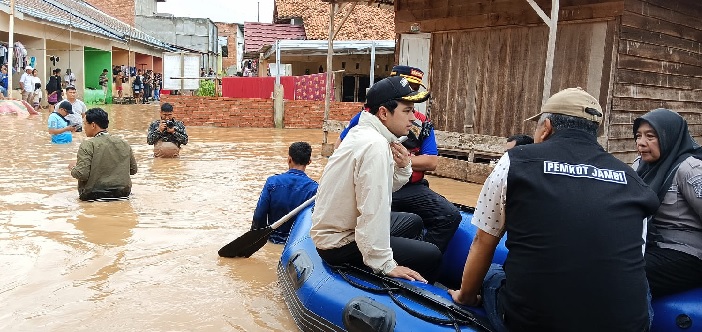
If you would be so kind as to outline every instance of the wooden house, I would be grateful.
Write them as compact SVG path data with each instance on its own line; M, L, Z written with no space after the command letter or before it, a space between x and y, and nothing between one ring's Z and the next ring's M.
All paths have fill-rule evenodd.
M633 120L648 111L662 106L678 112L688 120L691 134L698 140L702 134L702 0L534 0L533 4L552 16L551 7L557 2L557 29L550 94L568 87L582 87L598 98L606 113L599 139L604 148L626 162L631 162L636 155L632 131ZM399 61L428 68L429 85L433 95L431 115L437 129L448 132L504 137L517 133L533 133L535 124L522 120L538 112L542 102L549 30L544 18L525 0L394 0L396 30L399 41Z

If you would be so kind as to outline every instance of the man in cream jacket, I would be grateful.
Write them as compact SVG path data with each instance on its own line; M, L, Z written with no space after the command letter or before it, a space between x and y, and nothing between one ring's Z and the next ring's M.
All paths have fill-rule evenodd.
M329 159L321 179L312 219L311 237L322 259L332 265L349 264L368 267L378 274L426 282L431 280L441 261L441 252L434 244L421 241L422 223L418 216L408 213L394 214L391 219L391 197L393 192L407 183L412 172L409 153L398 141L399 137L407 135L414 119L414 102L425 102L430 94L426 91L414 91L404 77L395 76L378 81L368 92L365 107L370 111L362 112L359 124L350 131L339 147Z

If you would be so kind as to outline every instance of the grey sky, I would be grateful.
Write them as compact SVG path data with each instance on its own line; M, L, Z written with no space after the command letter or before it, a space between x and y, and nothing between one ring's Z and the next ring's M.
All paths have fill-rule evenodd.
M273 14L274 0L173 0L166 0L166 2L159 2L157 9L159 13L169 13L181 17L189 17L208 18L216 22L238 23L253 22L257 22L257 4L260 4L260 22L271 23Z

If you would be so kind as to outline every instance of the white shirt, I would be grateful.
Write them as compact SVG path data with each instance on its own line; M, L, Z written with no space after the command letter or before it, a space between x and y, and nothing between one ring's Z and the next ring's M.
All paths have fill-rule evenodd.
M504 209L506 200L507 184L507 180L510 164L509 154L505 153L499 160L492 172L486 180L481 190L472 220L472 224L489 234L499 238L505 233L505 213Z
M4 46L0 46L0 57L5 57L7 53L7 48L3 45Z
M377 273L388 273L397 267L390 244L390 216L392 192L398 189L408 182L412 172L411 163L403 168L398 168L392 157L389 143L398 139L380 121L377 117L367 112L362 112L359 124L350 131L339 147L329 159L320 182L313 215L310 235L317 248L322 249L338 248L355 241L363 257L364 264L371 268Z
M83 125L83 121L82 114L87 110L87 106L81 100L77 99L74 103L71 103L72 107L73 114L69 114L64 118L71 122L71 124L76 124ZM65 99L55 104L55 112L58 112L59 106L63 101L69 101Z
M36 89L33 87L35 87L37 83L41 84L41 79L38 77L32 76L32 81L33 79L32 86L33 90L36 94L37 92L41 93L41 89L43 88Z
M72 72L71 74L66 74L64 77L64 81L70 86L74 86L74 82L76 81L75 76Z
M34 92L34 76L25 72L26 73L23 73L20 79L20 82L22 82L24 87L23 90L27 92Z

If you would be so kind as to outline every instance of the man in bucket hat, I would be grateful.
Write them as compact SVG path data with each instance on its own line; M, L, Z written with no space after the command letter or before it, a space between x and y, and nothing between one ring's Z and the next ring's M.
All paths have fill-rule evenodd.
M424 227L426 231L422 240L435 244L443 252L447 247L462 219L459 210L447 199L430 189L428 181L424 178L425 172L435 170L438 163L438 149L434 133L433 125L427 116L415 110L413 124L408 135L408 139L402 144L409 150L412 161L413 173L407 184L392 194L392 212L406 212L416 214L422 218ZM406 78L413 90L418 90L423 87L422 80L424 73L418 68L398 65L392 68L391 75ZM341 133L336 145L338 147L349 131L358 123L359 112L350 122L346 129Z
M602 109L595 98L580 88L570 88L557 93L547 100L540 113L526 120L538 121L534 136L535 144L516 146L504 154L482 188L472 223L479 229L472 243L464 271L460 290L450 292L455 302L476 307L482 300L495 331L647 331L650 324L650 299L644 267L645 219L657 210L658 198L630 167L606 152L597 142L597 131L603 117ZM507 235L506 246L510 249L503 266L491 263L496 246L506 231Z
M321 258L331 265L349 264L367 267L380 274L412 280L426 281L431 280L441 261L441 253L435 245L417 240L422 231L420 218L412 214L390 214L390 195L409 180L412 166L408 151L397 141L399 137L407 135L414 119L413 110L415 102L424 102L429 96L427 91L418 92L412 89L404 77L394 76L379 81L368 91L366 103L368 111L361 114L359 124L350 131L344 142L329 159L319 185L310 234Z

